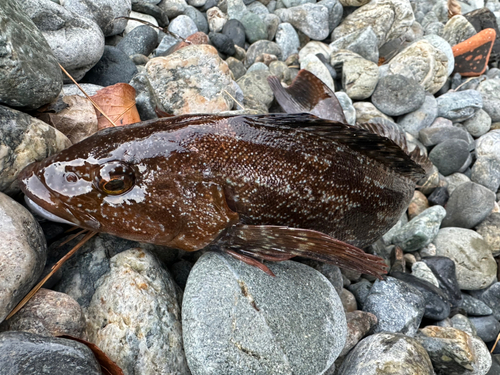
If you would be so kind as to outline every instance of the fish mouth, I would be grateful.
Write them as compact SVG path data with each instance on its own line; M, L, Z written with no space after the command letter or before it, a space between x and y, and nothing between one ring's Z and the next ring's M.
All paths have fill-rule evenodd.
M75 223L71 222L53 214L46 210L42 207L37 204L26 195L25 196L25 202L30 209L31 210L37 215L46 219L53 222L56 222L65 224L76 225Z

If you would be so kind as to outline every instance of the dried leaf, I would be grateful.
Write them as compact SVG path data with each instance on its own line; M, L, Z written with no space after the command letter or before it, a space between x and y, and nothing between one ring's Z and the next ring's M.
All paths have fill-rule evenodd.
M117 126L127 125L141 121L135 104L135 89L127 83L118 83L117 84L103 88L97 92L97 94L91 97L110 118L114 121ZM99 130L113 126L100 112L96 110Z
M457 15L461 15L461 7L457 0L449 0L447 2L448 12L448 16L451 20L451 18Z
M96 345L83 339L67 335L63 335L59 337L76 341L81 343L85 345L91 349L93 353L101 367L103 374L108 375L124 375L122 369L113 361Z

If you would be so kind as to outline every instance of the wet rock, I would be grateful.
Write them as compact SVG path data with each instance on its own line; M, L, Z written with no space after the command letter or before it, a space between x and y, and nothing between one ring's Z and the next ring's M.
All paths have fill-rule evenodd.
M422 260L431 270L438 281L439 287L446 295L451 304L452 308L455 308L461 305L462 301L462 296L456 273L456 266L454 261L447 257L437 255L435 256L423 257Z
M447 176L453 173L458 172L467 160L469 156L469 146L466 141L459 139L448 139L435 146L429 154L429 158L433 164L437 167L439 171L442 175Z
M269 71L254 71L252 72L248 72L242 77L238 79L237 83L241 88L243 92L245 97L250 99L255 100L263 104L269 108L273 100L274 96L270 87L267 81L267 77L270 76Z
M456 265L456 273L457 279L460 289L465 290L472 290L483 289L487 287L495 281L497 269L497 265L491 254L491 250L479 234L474 231L467 229L450 227L441 229L434 240L437 250L438 255L447 257L453 260Z
M482 96L475 90L463 90L465 91L449 92L443 95L439 96L437 100L438 104L438 116L444 117L456 122L464 121L472 117L482 108Z
M91 350L84 344L68 339L41 336L24 332L2 332L0 335L0 363L2 363L2 373L7 374L50 374L54 375L75 374L102 375L101 369Z
M424 101L421 107L414 111L406 114L398 119L398 125L405 131L418 138L420 130L428 128L433 123L436 118L438 113L437 102L435 96L428 93L425 96Z
M109 86L118 83L128 83L138 71L136 66L124 52L117 47L105 46L104 52L98 63L91 69L87 73L83 79L87 82L103 86Z
M493 314L493 310L487 305L482 301L464 293L462 294L463 300L461 307L469 316L487 316ZM484 341L490 341L489 339Z
M28 16L24 13L21 5L16 2L7 2L0 11L0 18L4 20L0 28L0 42L2 46L0 54L0 103L15 107L22 107L26 109L34 109L50 102L56 98L62 87L62 77L58 63L43 35L36 27ZM31 58L23 58L28 55Z
M422 106L425 100L425 90L413 80L407 78L401 75L389 75L380 79L371 99L373 104L383 113L390 116L399 116L416 110ZM406 90L400 90L403 86Z
M314 40L322 40L328 37L329 31L329 16L327 6L307 3L305 4L290 8L277 9L275 13L280 18L282 22L287 22L293 25L298 30L299 30L309 37Z
M168 56L151 59L146 66L150 81L162 105L167 112L175 114L194 113L214 113L231 110L233 100L223 94L223 89L232 92L230 71L227 65L218 55L214 47L207 45L189 45Z
M322 373L331 366L344 347L346 334L346 322L340 300L331 284L315 270L302 264L290 261L267 264L277 276L273 279L261 271L225 255L214 253L205 253L192 270L185 290L182 309L184 344L189 365L193 374L224 373L248 374L258 372L271 372L275 374L306 373Z
M369 332L372 327L376 324L377 320L376 316L370 313L365 312L357 310L358 311L348 312L346 313L347 327L347 338L345 346L340 355L343 356L349 353L350 350L354 348L359 341Z
M349 50L374 63L378 63L379 57L378 43L377 36L370 25L365 28L354 32L337 39L328 45L334 53L340 50Z

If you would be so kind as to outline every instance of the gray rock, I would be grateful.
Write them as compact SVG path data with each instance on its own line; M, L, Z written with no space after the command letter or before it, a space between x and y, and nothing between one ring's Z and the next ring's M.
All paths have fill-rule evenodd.
M195 23L189 16L185 15L180 15L171 21L168 27L168 31L182 38L186 38L198 31L198 29Z
M472 181L482 185L489 189L493 192L497 192L500 186L500 165L497 159L485 157L479 157L472 167L471 180Z
M155 51L155 56L162 56L172 47L178 43L181 42L181 39L169 34L166 34L161 40Z
M197 30L207 34L209 33L209 28L207 20L205 14L201 12L196 8L192 6L186 6L183 12L184 14L185 15L192 19L194 23L196 26Z
M277 15L273 14L268 14L261 16L261 18L266 26L267 32L267 39L270 40L274 40L279 25L280 25L281 21L279 17Z
M268 35L267 27L264 21L257 15L248 11L244 16L242 16L240 20L244 27L245 31L246 38L250 44L254 43L260 40L266 40Z
M483 104L481 94L474 90L463 90L465 91L449 92L437 98L438 106L438 116L450 119L451 120L457 122L463 121L468 119L475 115L478 110L482 108Z
M442 175L446 176L459 171L466 161L469 156L468 144L466 141L459 139L448 139L435 146L429 154L429 158Z
M313 0L282 0L284 7L289 8L301 5L308 3L315 3L315 1Z
M343 15L343 7L340 1L336 0L322 0L318 2L318 5L322 5L327 7L329 12L329 17L328 21L329 27L329 34L337 27L340 22Z
M457 141L460 140L466 142L467 146L466 150L469 151L469 139L466 131L461 128L451 125L438 126L432 125L433 126L420 130L418 136L423 145L427 147L437 145L442 143L446 141L453 140ZM459 164L458 162L455 164Z
M361 311L355 311L346 313L347 327L347 338L345 346L340 355L343 356L349 353L350 350L355 347L358 342L365 336L376 323L377 319L375 315Z
M155 111L157 107L161 109L161 105L152 86L146 73L140 73L135 75L133 79L129 83L136 91L136 98L135 96L137 110L142 121L153 119L158 117Z
M409 2L398 0L381 0L383 1L372 2L357 9L346 17L334 31L332 35L332 39L338 39L353 32L366 28L367 26L371 26L377 37L378 41L378 48L387 42L398 38L404 35L414 22L414 14Z
M24 332L4 332L0 334L0 363L2 363L2 375L26 374L50 374L54 375L75 374L100 375L102 374L100 366L92 352L86 345L76 341L67 339L52 337L46 337Z
M170 275L160 265L159 261L148 251L141 249L129 249L110 258L109 271L97 281L96 288L86 312L86 336L129 374L140 373L162 374L164 373L189 374L182 346L181 325L180 321L181 313L175 285Z
M246 68L250 66L256 61L257 57L265 53L267 54L274 55L279 59L277 60L283 60L283 52L280 47L277 43L265 40L260 40L250 46L247 51L246 57L244 63Z
M133 11L153 16L157 21L160 27L167 27L169 23L169 19L167 13L157 5L149 2L141 1L134 1L132 5L132 9Z
M128 17L131 11L131 2L127 0L60 0L60 4L70 11L95 22L101 29L105 37L122 33L126 26L128 20L118 17Z
M451 18L446 24L442 31L440 36L448 42L452 47L466 40L471 37L477 33L474 27L463 15L458 15Z
M457 329L467 333L472 336L475 336L477 332L476 331L474 325L470 322L469 318L461 314L457 314L450 318L449 320L451 324L450 326ZM446 326L444 325L437 324L435 325L442 326Z
M104 52L101 58L97 64L89 70L83 79L87 82L103 86L109 86L118 83L128 83L138 71L136 66L129 57L123 51L116 47L110 46L105 46Z
M389 333L377 333L362 340L348 355L339 370L338 375L376 375L387 374L410 375L416 374L423 375L433 375L434 373L431 361L426 351L415 339L401 334Z
M300 47L300 43L298 35L293 26L290 23L284 22L279 25L276 33L275 40L278 45L281 49L282 53L282 59L285 60L291 55L298 52Z
M430 34L432 35L427 35L423 38L428 41L437 49L441 51L446 55L448 63L447 66L447 75L450 76L454 69L455 65L455 61L452 49L449 43L444 39L437 35Z
M245 4L243 0L227 0L227 14L229 18L229 20L234 19L240 21L244 14L248 11Z
M47 245L41 228L38 223L25 208L4 194L0 192L0 236L2 240L0 244L0 323L32 288L43 271L47 254Z
M264 15L269 14L269 10L267 8L263 3L257 2L253 2L249 4L247 4L247 10L257 15Z
M399 229L394 234L392 238L392 243L402 248L403 251L408 252L416 251L428 245L434 238L437 234L442 221L446 214L446 210L440 205L428 208Z
M487 288L483 290L478 290L471 292L472 296L479 299L488 305L492 309L495 319L500 320L500 282L496 282Z
M136 54L141 54L147 56L152 53L156 46L158 45L157 40L158 39L157 34L155 30L149 26L143 25L135 28L124 37L116 46L118 48L123 51L126 55L130 56Z
M280 18L282 22L287 22L289 23L309 37L314 40L323 40L327 38L329 33L329 17L328 8L323 5L306 3L305 4L290 8L276 9L275 14Z
M477 234L478 232L489 245L494 256L500 255L500 212L493 212L488 216L476 228Z
M363 305L363 311L370 312L377 316L378 322L372 331L375 333L384 332L401 333L411 337L415 335L423 317L425 308L425 302L424 298L418 289L404 282L388 276L384 281L377 280L373 285Z
M245 74L247 70L246 69L242 62L232 57L229 57L226 61L230 69L233 74L234 79L237 80Z
M463 122L463 124L467 130L471 135L475 137L479 137L485 134L490 130L492 121L490 116L482 109L479 109L472 117L467 120Z
M377 42L378 42L377 37L371 26L367 26L366 28L351 33L337 39L328 45L334 53L342 49L349 50L368 60L378 64L379 56L379 52Z
M253 64L247 69L247 73L254 71L269 71L269 67L265 64L262 62L257 62Z
M22 107L26 109L34 109L50 102L56 98L62 87L62 75L56 59L52 53L48 44L41 33L36 27L30 18L26 15L18 2L6 2L0 10L0 18L4 21L0 27L0 44L2 45L0 55L0 103L15 107Z
M18 175L25 166L35 161L39 161L50 155L57 153L67 147L71 144L67 137L57 130L42 121L23 113L4 106L0 106L0 148L2 151L0 155L0 191L8 194L12 194L20 191L16 179Z
M447 214L442 223L442 227L449 227L472 228L482 222L491 212L494 206L496 195L490 190L479 184L472 182L465 182L457 187L451 195L446 207Z
M328 61L329 61L331 53L331 49L330 48L327 44L317 41L309 41L305 46L300 49L299 54L299 61L300 61L306 58L310 55L315 55L322 54L324 58Z
M184 345L191 372L196 375L213 373L222 374L241 374L268 373L278 374L307 373L322 373L331 366L344 347L346 334L346 320L340 300L332 285L318 272L302 264L290 261L268 264L277 277L272 278L261 271L229 256L216 253L205 253L191 271L185 290L182 309Z
M469 316L487 316L493 314L493 311L487 304L480 300L473 297L466 293L462 293L463 301L461 307Z
M470 178L465 175L461 173L455 173L444 178L449 183L447 188L450 195L451 195L456 188L457 187L462 184L466 182L470 182Z
M427 264L421 261L416 261L411 267L412 275L419 278L420 279L424 280L437 287L439 287L439 283L436 277L432 271L427 265Z
M424 101L421 107L414 111L406 114L398 119L398 125L406 132L416 137L420 136L419 135L419 131L423 129L428 128L433 123L437 116L438 111L436 98L428 92L425 96Z
M78 86L74 84L67 84L63 85L62 95L66 96L77 95L81 96L82 97L86 97ZM86 83L80 83L79 85L89 96L93 96L94 95L100 90L105 87L102 86Z
M79 81L85 74L89 70L98 62L102 55L104 50L104 36L98 25L94 22L69 11L63 7L49 0L26 0L18 3L33 21L40 30L51 48L53 53L59 62L69 73L75 80ZM64 82L70 82L68 78L64 78Z
M273 100L274 96L272 91L267 81L267 77L270 76L269 71L255 71L253 72L247 72L244 76L237 80L237 84L238 84L243 92L244 96L249 99L254 100L263 104L269 108Z
M81 337L85 326L85 319L81 308L75 300L69 296L65 294L42 288L27 303L24 307L11 318L0 325L0 331L22 331L45 336L54 336L69 335L75 337Z
M383 113L390 116L399 116L416 110L423 105L426 96L423 88L413 80L407 78L401 75L389 75L380 79L375 90L372 95L372 103ZM402 86L406 89L401 90Z
M499 122L500 120L500 99L492 99L486 98L484 99L483 100L483 108L485 112L489 115L493 123L494 122Z
M490 342L495 340L500 331L500 322L493 317L493 314L488 316L474 317L469 317L469 319L474 326L477 332L477 336L485 342Z
M135 28L144 25L143 21L147 22L155 26L158 26L158 22L154 17L147 14L132 11L129 16L130 18L134 18L134 19L130 19L128 20L124 31L123 32L124 36L130 32ZM134 20L136 19L141 20L141 21Z
M359 308L363 309L364 304L369 294L372 287L372 283L365 279L361 279L360 281L355 283L348 286L348 290L354 295L358 304Z
M434 240L437 251L437 255L448 257L454 261L456 266L456 275L460 289L465 290L474 290L486 288L496 280L497 265L491 253L491 249L478 233L468 229L451 227L441 229Z
M484 99L500 99L500 93L499 95L500 85L500 78L494 78L492 79L488 79L482 80L477 89L478 92L480 92Z
M352 101L346 93L342 92L335 92L335 95L339 101L341 106L344 113L344 115L348 124L354 125L356 121L356 111L353 105Z
M500 162L500 129L495 129L480 137L476 142L476 151L478 157L484 157L496 159Z

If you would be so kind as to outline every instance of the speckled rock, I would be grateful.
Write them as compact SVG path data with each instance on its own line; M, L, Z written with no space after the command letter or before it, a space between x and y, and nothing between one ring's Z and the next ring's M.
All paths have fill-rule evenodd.
M312 39L317 40L322 40L328 37L329 31L329 18L328 9L326 6L322 5L306 3L295 7L278 9L274 13L279 16L282 22L287 22L291 24L296 28Z
M445 40L439 36L434 34L425 35L424 39L428 41L437 49L441 51L446 55L448 63L447 66L448 67L447 71L447 75L450 76L454 69L455 65L455 61L452 49L449 43Z
M378 63L379 58L378 43L377 36L370 25L365 28L354 32L341 37L329 44L329 46L333 52L337 52L342 49L349 50L374 63Z
M171 21L168 27L168 31L169 31L183 38L186 38L198 31L197 27L193 20L189 17L185 15L180 15Z
M456 275L460 289L465 290L471 290L484 289L494 282L496 278L497 269L497 265L492 255L491 250L487 244L477 232L467 229L450 227L441 229L434 240L437 250L438 255L447 257L453 260L456 265Z
M263 40L267 39L267 28L265 22L256 14L248 12L242 16L240 20L245 29L245 33L247 41L251 44L256 42L260 40Z
M416 137L420 136L419 135L419 131L428 127L433 123L437 116L438 112L437 102L435 96L428 93L425 96L424 101L421 107L414 111L403 116L398 119L398 125L405 131Z
M45 374L58 375L73 374L102 375L101 369L91 350L84 344L72 340L60 338L41 336L24 332L4 332L0 334L0 362L2 365L2 375Z
M384 332L369 336L361 341L349 354L344 361L338 372L339 375L376 375L387 374L410 375L418 374L421 375L433 375L434 373L430 359L425 349L413 338L400 334Z
M500 255L500 214L499 212L492 213L476 227L476 231L482 236L485 241L489 245L494 256Z
M142 72L143 73L136 74L132 80L128 83L136 90L136 98L135 96L137 110L142 121L143 121L159 117L155 113L156 108L161 108L159 101L146 73Z
M151 59L146 66L150 81L162 105L166 111L177 115L187 113L215 113L230 110L232 106L232 100L222 90L232 91L230 70L226 63L220 59L214 47L207 45L189 45L168 56Z
M216 33L221 32L225 24L228 20L228 16L224 13L217 7L214 7L207 10L206 14L209 27L209 30Z
M50 48L43 36L17 2L6 2L0 10L0 18L4 21L0 27L0 44L3 46L0 53L0 103L15 107L23 107L27 109L33 109L50 102L56 98L62 87L62 75L55 56L50 52ZM31 58L23 58L28 55Z
M79 81L85 74L90 69L98 62L102 55L104 50L104 36L98 25L94 22L69 11L60 5L49 0L26 0L19 3L38 28L40 29L58 61L72 76L75 80ZM68 78L64 78L64 82L70 82Z
M284 22L278 26L275 38L277 44L281 47L283 60L285 60L291 55L298 52L300 45L299 37L294 27L290 23Z
M492 121L490 116L482 109L480 109L469 119L463 122L464 126L471 135L475 137L479 137L485 134L490 130Z
M87 328L86 333L90 341L95 343L114 361L129 374L139 373L172 374L189 374L182 346L180 314L175 285L170 275L160 265L159 261L148 251L141 249L130 249L116 255L110 259L110 271L98 280L95 292L86 311Z
M21 331L28 332L45 336L56 336L67 335L75 337L81 337L85 326L85 322L82 310L76 301L68 295L47 289L41 288L23 308L10 319L4 322L0 326L0 331Z
M381 47L384 43L403 36L410 27L414 21L414 16L413 11L409 2L400 0L381 0L376 2L372 2L357 9L345 18L337 28L333 31L332 39L337 39L351 33L365 28L370 25L378 38L378 47Z
M392 120L393 119L380 112L371 102L354 102L353 105L355 109L356 113L356 121L361 122L368 122L370 119L380 117L385 119Z
M237 80L237 83L240 87L243 92L244 96L249 99L255 100L263 104L269 108L273 100L274 96L270 87L267 81L267 77L271 75L269 72L270 71L263 70L259 71L247 72L244 76Z
M477 33L474 27L463 15L458 15L451 18L446 24L440 36L448 42L452 47L466 40L471 37Z
M388 75L380 79L373 94L371 99L373 104L382 112L390 116L399 116L416 110L423 105L426 97L424 89L416 82L402 75ZM401 90L402 86L406 89Z
M0 106L0 148L2 151L0 154L0 191L10 195L20 191L16 179L17 176L24 167L32 162L41 160L64 149L71 144L67 137L57 130L42 121L32 117L22 112L17 111L4 106Z
M184 345L189 366L193 375L214 373L221 374L238 374L271 373L275 374L310 373L321 373L329 369L344 347L346 334L346 323L341 302L334 288L320 273L305 265L290 261L267 264L277 276L273 279L261 271L229 256L216 253L206 253L198 260L190 274L184 294L182 314Z
M0 236L1 240L0 245L0 323L32 288L43 271L47 254L47 245L39 224L25 208L4 194L0 192Z
M412 275L428 282L437 287L439 287L439 283L436 277L432 271L427 265L427 264L421 261L414 262L411 266Z
M488 305L492 309L494 317L498 320L500 320L500 282L495 282L490 286L486 289L473 291L471 292L472 296L479 299Z
M119 34L123 32L127 23L126 19L119 17L128 17L131 11L131 4L130 0L60 0L60 4L68 10L93 21L100 27L105 36L109 36Z
M483 106L481 94L475 90L462 90L464 91L453 92L449 92L437 98L438 108L438 116L446 118L456 122L464 121L474 116L479 109Z
M126 55L131 56L135 54L141 54L146 56L150 55L158 44L157 40L158 38L156 31L152 27L145 25L135 28L122 39L120 41L116 46L118 48L122 50Z
M431 94L435 94L445 83L447 78L448 61L446 55L426 40L420 40L411 44L393 58L388 65L388 74L401 74L418 82L425 90Z
M493 311L487 304L482 301L471 296L463 292L462 296L463 300L461 308L468 314L466 315L475 316L485 316L492 315Z
M439 287L447 296L452 308L458 308L462 303L462 295L456 274L456 265L453 260L444 256L435 255L429 256L422 257L422 261L429 267L438 281ZM435 249L436 255L437 253L437 249Z
M456 188L457 187L463 183L468 182L470 182L470 178L465 175L461 173L455 173L453 174L448 176L444 179L448 182L448 184L447 188L450 195L451 195Z
M464 129L454 126L450 124L434 124L427 128L420 130L418 135L420 140L425 147L434 146L443 142L451 140L460 140L465 141L467 145L466 150L468 155L470 141L469 137L467 133ZM446 152L442 153L445 157L447 156ZM452 121L446 120L447 121L451 122Z
M479 157L474 164L472 168L471 175L471 181L475 182L487 188L493 192L497 192L500 186L500 166L498 159L494 158L484 157Z

